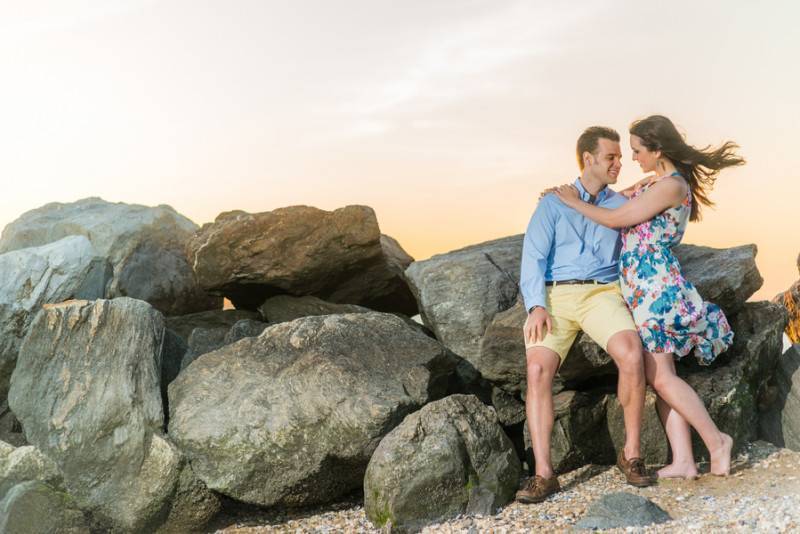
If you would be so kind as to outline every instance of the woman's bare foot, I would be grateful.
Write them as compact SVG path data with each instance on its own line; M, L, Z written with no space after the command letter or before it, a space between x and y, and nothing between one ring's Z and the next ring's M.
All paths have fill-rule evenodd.
M695 462L690 462L686 463L674 463L667 465L658 471L657 474L658 478L662 479L667 478L674 478L693 479L697 478L698 474L697 468Z
M731 453L733 442L732 437L724 433L721 433L721 444L714 450L710 450L710 470L711 474L719 476L726 476L730 474L731 458Z

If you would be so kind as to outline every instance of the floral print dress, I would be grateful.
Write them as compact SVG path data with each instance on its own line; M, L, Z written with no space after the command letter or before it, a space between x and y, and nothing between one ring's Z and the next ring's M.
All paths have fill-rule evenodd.
M619 263L622 293L632 314L645 349L652 353L673 353L678 359L693 351L700 364L708 365L733 343L733 333L723 312L717 305L703 301L693 284L684 278L678 261L672 252L672 247L680 242L684 234L691 210L691 192L680 205L667 209L650 220L622 230L622 246ZM650 186L645 186L633 195L635 199Z

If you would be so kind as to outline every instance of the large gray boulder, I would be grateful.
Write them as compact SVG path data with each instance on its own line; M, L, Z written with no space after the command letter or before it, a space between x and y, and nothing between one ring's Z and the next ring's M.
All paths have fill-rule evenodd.
M363 313L371 311L367 308L351 304L339 304L325 301L313 296L296 297L289 295L277 295L268 299L263 303L258 308L264 320L272 324L289 321L306 316L352 313Z
M180 456L175 447L161 436L163 416L159 384L161 347L164 330L162 315L145 302L128 298L114 300L78 301L45 306L35 319L21 347L17 366L12 377L8 403L23 425L28 441L54 461L63 475L65 487L81 506L110 528L126 531L145 531L160 522L179 475Z
M20 483L30 481L38 481L46 483L52 487L63 490L63 478L55 463L33 446L14 447L0 440L0 499L4 498L8 491L14 486Z
M498 508L512 502L519 483L521 467L511 442L500 426L493 410L471 395L453 395L429 404L409 416L380 442L369 463L364 480L364 508L367 516L378 528L390 524L393 532L415 532L428 523L442 521L463 513L494 514Z
M390 314L373 313L308 317L268 327L258 338L249 337L201 356L185 369L169 387L170 407L169 434L188 457L195 472L209 488L244 502L265 506L295 506L330 501L361 486L368 461L381 438L410 413L445 394L459 360L436 341L407 326L402 320Z
M83 534L90 531L90 524L71 496L42 482L34 480L20 483L12 487L0 501L0 534Z
M127 296L147 301L159 310L168 315L183 314L222 307L222 299L207 295L196 283L190 266L185 256L184 247L197 229L197 225L168 206L149 207L131 204L107 202L94 196L71 203L51 203L25 213L5 228L0 239L0 253L52 243L70 235L86 236L100 255L108 260L114 271L106 286L104 296L108 298Z
M4 400L8 392L10 377L15 365L20 345L37 311L45 304L76 298L97 298L103 295L107 272L107 264L98 254L87 238L81 236L71 236L47 245L0 254L0 403Z
M187 251L199 282L207 291L228 297L237 308L255 309L267 298L276 294L313 295L331 302L356 304L380 311L416 314L416 304L403 277L404 268L413 261L393 238L381 235L374 211L367 206L348 206L330 212L307 206L293 206L255 214L238 211L221 213L214 222L203 226L189 243Z
M525 354L522 332L526 314L519 293L519 278L523 235L517 235L472 246L412 263L405 272L417 300L423 320L444 345L473 364L483 377L512 394L524 390ZM673 249L687 279L694 283L704 298L721 306L729 317L741 309L745 302L763 283L755 264L756 246L748 245L726 249L716 249L691 245L680 245ZM598 376L612 376L616 371L610 357L587 336L581 336L566 359L559 375L569 387L577 387Z
M602 496L589 507L586 513L575 525L575 530L594 530L617 529L640 528L650 525L664 523L672 519L670 515L653 502L641 496L625 492L617 492Z
M202 328L209 329L220 328L231 329L238 321L245 320L254 320L261 321L260 313L252 311L235 309L228 309L226 310L213 310L177 316L166 317L165 320L166 327L182 338L185 343L187 343L192 332L195 328Z
M406 270L406 276L417 300L423 321L446 347L471 362L483 373L479 363L479 351L480 341L492 318L498 313L511 307L517 299L521 253L522 236L512 236L434 256L429 259L412 263Z
M776 370L769 384L768 393L764 399L763 412L760 416L760 437L778 446L800 451L800 345L794 345L779 357Z

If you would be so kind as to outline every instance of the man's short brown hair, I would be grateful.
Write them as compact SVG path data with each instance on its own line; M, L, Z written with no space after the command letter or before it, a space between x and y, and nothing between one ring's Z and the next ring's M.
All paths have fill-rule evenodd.
M583 152L588 152L592 154L596 153L598 146L598 142L601 138L616 142L620 142L620 136L616 131L608 127L596 126L591 126L584 131L578 139L576 151L577 159L581 172L584 168L582 156Z

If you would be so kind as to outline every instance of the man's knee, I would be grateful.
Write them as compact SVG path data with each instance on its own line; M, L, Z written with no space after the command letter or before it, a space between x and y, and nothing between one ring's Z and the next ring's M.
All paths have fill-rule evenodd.
M549 351L533 349L528 351L526 370L528 384L534 387L550 387L554 376L558 366L559 360L558 356Z
M643 351L641 343L637 333L633 331L626 331L615 334L608 343L608 351L617 365L621 372L631 372L641 374L644 368Z

